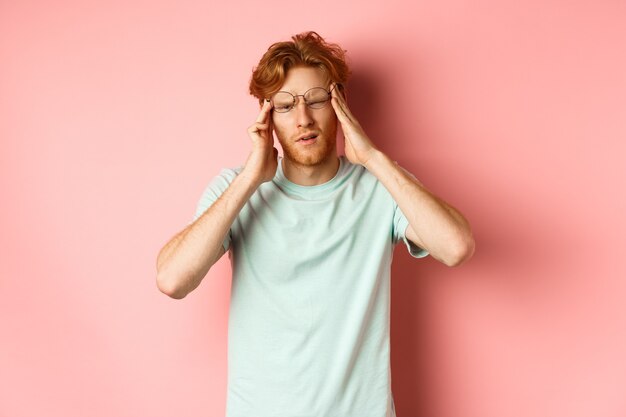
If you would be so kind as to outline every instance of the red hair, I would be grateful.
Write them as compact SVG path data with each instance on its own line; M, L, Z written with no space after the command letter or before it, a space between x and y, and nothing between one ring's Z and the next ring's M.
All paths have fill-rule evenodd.
M320 35L313 31L309 31L292 36L292 41L278 42L271 45L262 57L257 66L254 68L249 87L250 94L259 100L259 104L263 105L263 100L270 97L278 91L283 84L288 70L296 66L306 66L320 68L327 75L331 82L345 84L351 73L346 61L345 51L339 45L332 43L327 43Z

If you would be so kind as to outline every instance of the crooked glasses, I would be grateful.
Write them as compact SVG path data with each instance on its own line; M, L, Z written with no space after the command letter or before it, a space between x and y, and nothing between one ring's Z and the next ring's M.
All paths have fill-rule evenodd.
M315 87L308 90L304 94L298 95L294 95L285 91L279 91L270 99L265 100L270 102L275 112L282 113L289 112L296 104L296 98L302 96L307 106L312 109L320 109L326 106L326 105L331 98L331 93L335 87L334 87L329 91L321 87Z

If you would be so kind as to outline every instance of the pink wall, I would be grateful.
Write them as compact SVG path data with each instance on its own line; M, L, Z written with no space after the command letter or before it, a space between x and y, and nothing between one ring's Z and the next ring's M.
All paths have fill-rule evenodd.
M372 139L438 195L460 209L471 222L478 247L473 260L459 268L449 268L432 259L411 260L402 247L395 254L392 301L393 386L399 416L476 417L580 416L609 417L626 415L626 328L624 247L626 103L625 3L616 1L359 2L237 2L107 1L0 1L0 184L3 202L0 227L0 417L223 416L226 385L226 332L230 265L223 257L195 292L179 301L167 298L155 286L155 258L163 243L190 221L203 188L221 167L243 164L248 151L247 127L255 120L258 103L246 93L252 68L270 44L310 28L347 49L355 76L348 85L351 107Z

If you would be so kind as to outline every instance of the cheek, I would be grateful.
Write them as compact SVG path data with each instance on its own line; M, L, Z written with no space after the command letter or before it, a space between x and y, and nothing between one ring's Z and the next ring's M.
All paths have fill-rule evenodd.
M332 109L332 107L329 112L325 107L324 112L325 113L321 113L317 119L318 124L326 130L331 130L335 127L337 123L337 119L336 115Z
M284 139L287 135L288 137L288 129L284 120L282 120L279 118L273 117L272 121L274 133L275 133L279 141L285 140Z
M332 131L336 130L338 122L338 120L335 114L334 113L329 115L325 119L324 123L325 129L332 132Z
M276 115L272 115L272 126L274 130L279 132L284 130L283 125L284 123L280 120L281 119L274 116Z

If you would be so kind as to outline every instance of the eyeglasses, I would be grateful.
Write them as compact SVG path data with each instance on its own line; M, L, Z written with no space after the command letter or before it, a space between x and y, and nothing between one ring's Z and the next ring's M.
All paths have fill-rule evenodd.
M321 87L315 87L308 90L302 95L294 95L285 91L280 91L275 94L273 98L265 100L271 102L272 106L276 112L281 113L289 112L296 104L297 97L302 96L307 106L312 109L320 109L324 107L331 98L331 93L337 84L329 91Z

